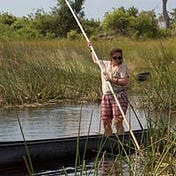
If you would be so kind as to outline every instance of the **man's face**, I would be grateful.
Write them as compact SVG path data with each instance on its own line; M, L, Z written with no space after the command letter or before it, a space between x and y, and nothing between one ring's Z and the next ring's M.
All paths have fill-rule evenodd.
M122 56L120 52L116 52L112 57L112 62L115 63L119 63L117 64L122 63Z
M121 53L120 52L116 52L112 57L114 60L118 60L116 59L121 60L122 58Z

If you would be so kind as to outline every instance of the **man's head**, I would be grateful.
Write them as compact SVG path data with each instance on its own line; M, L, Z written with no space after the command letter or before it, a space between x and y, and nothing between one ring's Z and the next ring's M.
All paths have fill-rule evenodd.
M110 53L111 61L115 62L119 64L121 64L123 62L123 58L122 49L118 48L113 48L115 49L112 49Z

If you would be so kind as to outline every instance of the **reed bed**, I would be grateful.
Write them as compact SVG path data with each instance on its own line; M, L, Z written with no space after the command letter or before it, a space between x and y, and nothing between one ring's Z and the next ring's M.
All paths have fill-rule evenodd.
M34 105L71 100L76 102L89 101L89 102L98 101L101 96L101 88L100 71L97 65L93 64L91 58L89 50L85 41L83 40L76 41L62 40L57 41L28 41L6 42L0 43L0 102L1 106L18 105ZM124 51L124 60L128 65L130 72L129 94L147 95L146 102L151 103L156 108L161 109L170 107L175 109L176 95L175 88L176 84L174 70L176 62L176 53L174 44L176 39L153 40L137 41L131 40L124 38L117 38L117 39L102 41L96 41L92 43L99 58L108 59L109 57L109 51L114 47L121 47ZM140 83L135 80L135 75L140 72L144 72L148 70L151 74L150 80Z
M53 101L69 99L77 101L87 99L94 99L98 93L99 89L95 90L95 87L99 87L99 77L98 79L99 72L89 59L84 57L81 52L76 51L67 46L67 42L64 46L62 42L53 44L52 42L48 43L40 42L35 42L27 43L20 42L16 43L4 43L1 49L1 59L0 63L1 67L0 73L1 81L1 98L2 104L10 104L15 105L29 103L45 103L49 101ZM79 46L76 45L78 51L80 51L81 46L79 42ZM94 81L93 77L96 78ZM71 46L72 44L68 45Z

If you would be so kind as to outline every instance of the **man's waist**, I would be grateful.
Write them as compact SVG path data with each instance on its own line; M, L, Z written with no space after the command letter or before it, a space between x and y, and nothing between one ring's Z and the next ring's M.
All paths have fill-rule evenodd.
M117 94L121 92L124 92L126 90L122 89L120 90L116 90L112 92L113 91L107 91L103 94L113 94L113 93Z

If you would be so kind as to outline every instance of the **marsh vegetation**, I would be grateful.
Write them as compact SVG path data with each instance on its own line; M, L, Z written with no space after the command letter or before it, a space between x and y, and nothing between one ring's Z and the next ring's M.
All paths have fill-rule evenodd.
M93 64L86 42L83 40L72 41L64 39L65 40L53 41L37 41L27 42L23 41L15 42L0 42L0 94L1 106L8 105L41 104L52 102L64 101L69 100L77 102L84 101L94 102L99 100L101 93L100 71L97 65ZM124 61L128 64L130 75L129 94L145 95L145 101L152 104L152 107L166 109L171 108L175 108L176 100L176 94L175 90L176 78L175 72L176 58L175 60L176 53L174 44L176 39L173 39L136 41L125 38L116 38L118 39L92 42L97 55L99 58L108 59L110 49L116 46L121 47L124 51ZM143 82L136 81L136 74L140 72L146 72L146 71L151 73L150 80Z

